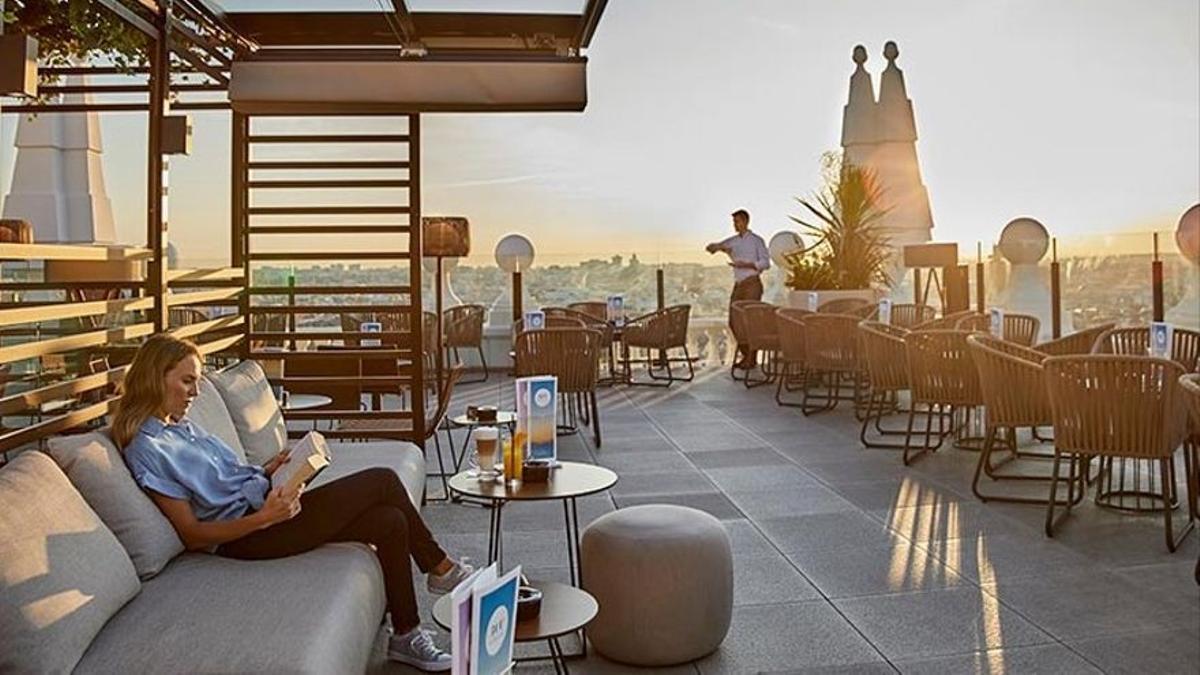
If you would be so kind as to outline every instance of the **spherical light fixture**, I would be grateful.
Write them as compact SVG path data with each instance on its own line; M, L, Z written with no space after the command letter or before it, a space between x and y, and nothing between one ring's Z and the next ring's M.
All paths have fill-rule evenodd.
M508 234L499 240L495 249L495 259L498 266L507 273L511 274L520 271L524 271L530 268L534 260L534 247L528 238L519 234Z
M1196 204L1186 211L1180 220L1175 235L1176 243L1181 254L1193 264L1200 264L1200 204Z
M799 250L803 250L804 246L802 239L796 232L786 230L778 232L772 236L768 244L768 252L771 259L774 264L779 267L784 267L788 264L785 256Z
M999 250L1006 260L1015 265L1033 265L1038 263L1045 255L1049 247L1050 237L1045 227L1039 222L1031 218L1024 217L1011 220L1003 230L1000 237Z

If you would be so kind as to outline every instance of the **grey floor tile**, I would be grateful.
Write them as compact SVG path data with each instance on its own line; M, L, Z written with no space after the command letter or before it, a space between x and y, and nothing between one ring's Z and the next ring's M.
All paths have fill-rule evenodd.
M607 454L602 450L597 453L598 464L611 469L623 478L628 475L647 473L658 473L674 471L689 471L694 470L695 466L683 453L673 452L636 453L632 452Z
M895 664L904 675L956 675L960 674L997 675L1004 673L1053 673L1057 675L1099 675L1101 671L1070 650L1058 644L992 650L914 661L899 661Z
M612 439L602 438L602 446L594 451L598 457L609 455L634 452L639 454L669 452L677 452L678 448L671 441L659 436L642 438Z
M1091 566L1091 561L1066 546L1033 533L1019 535L978 533L973 536L954 539L940 539L923 542L922 546L956 572L976 583L1000 583L1025 577L1040 576L1060 570L1085 569Z
M783 604L820 599L822 595L795 568L789 560L776 552L772 555L758 556L737 556L734 560L734 605L742 605Z
M842 484L897 479L901 479L909 475L906 469L898 459L894 462L886 462L872 456L850 456L835 460L804 463L805 468L821 479L832 484Z
M1107 673L1137 675L1152 673L1159 675L1193 675L1200 671L1200 641L1195 630L1177 628L1173 630L1069 641L1068 645Z
M826 602L814 601L789 605L766 605L735 608L730 632L717 652L697 664L701 673L752 673L792 668L835 666L880 662L884 659Z
M835 491L860 508L869 511L892 510L902 508L952 502L973 501L973 500L930 480L915 476L905 476L900 478L880 481L839 484L832 486Z
M768 489L797 489L820 486L819 482L810 474L795 466L789 465L719 468L705 469L705 473L722 489L728 492L741 492ZM696 453L694 457L701 457L710 453Z
M1195 558L1169 563L1114 569L1114 574L1128 583L1142 590L1148 599L1158 603L1165 611L1177 616L1180 623L1193 628L1200 637L1200 588L1195 579Z
M756 449L706 452L702 453L693 453L691 459L697 467L704 469L714 469L771 466L791 464L790 460L773 449Z
M773 487L769 485L754 491L742 490L728 492L729 498L745 513L755 520L781 517L850 511L858 512L854 506L829 489L817 484L801 484L793 487Z
M827 513L756 520L769 539L785 553L796 551L850 549L878 545L884 546L904 541L880 523L859 512L845 511L846 512Z
M773 556L779 552L775 547L758 529L751 521L744 519L722 521L729 533L734 557Z
M837 666L831 666L762 671L770 675L893 675L898 672L893 666L886 662L871 662Z
M969 584L959 575L921 548L904 543L848 549L812 549L789 552L788 556L822 593L831 598L843 598L948 588Z
M984 650L1050 643L1052 638L989 595L976 588L959 588L926 592L834 600L834 604L865 636L891 660L930 657Z
M616 497L618 506L625 507L643 504L674 504L704 511L721 520L740 519L746 517L724 494L717 492L707 492L703 493L629 496Z
M1056 572L1037 577L1029 577L983 585L984 591L1000 598L1003 604L1014 609L1060 640L1082 639L1140 631L1174 629L1172 617L1157 603L1147 597L1145 591L1113 574L1099 569Z
M971 537L984 533L996 534L1008 532L1029 532L1028 528L1021 524L990 512L985 505L966 502L945 502L889 510L871 511L870 515L906 538L922 543Z
M695 469L690 468L685 470L657 473L640 473L623 476L611 490L613 495L619 497L668 494L682 494L711 491L716 489L710 479L703 473Z

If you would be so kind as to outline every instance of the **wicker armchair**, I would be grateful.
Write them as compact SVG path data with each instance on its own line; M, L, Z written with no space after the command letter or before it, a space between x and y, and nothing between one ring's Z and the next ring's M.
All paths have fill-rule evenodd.
M1200 372L1182 376L1179 382L1190 410L1193 435L1191 442L1191 470L1193 474L1193 484L1197 486L1197 492L1200 493L1200 442L1195 435L1200 432ZM1198 558L1194 573L1196 583L1200 586L1200 556ZM1196 504L1196 500L1200 498L1200 494L1197 494L1191 503Z
M729 312L729 322L736 346L732 361L730 372L732 378L736 381L740 381L749 376L751 368L743 366L751 357L746 340L745 307L760 302L752 300L738 300L730 303ZM742 370L742 376L737 375Z
M694 377L694 368L687 344L687 333L690 317L691 305L675 305L632 319L625 324L622 331L624 376L627 383L637 385L668 386L678 381L692 381ZM645 362L651 382L632 380L631 364L636 361ZM671 364L680 362L686 364L687 376L675 375ZM633 359L630 349L644 349L645 359ZM670 355L670 350L682 350L683 357Z
M840 314L850 314L859 316L858 312L862 311L868 307L874 306L874 302L861 298L841 298L827 301L818 306L817 313Z
M777 308L769 303L754 301L746 301L740 305L740 318L742 334L740 340L749 354L754 355L754 360L758 360L758 354L762 354L761 364L762 378L755 377L752 370L747 369L743 382L747 389L774 381L778 367L777 356L779 349L779 340L775 313Z
M916 326L936 319L936 310L931 306L923 304L904 303L892 305L891 313L891 326L910 329Z
M865 321L859 324L859 335L860 351L867 376L868 387L867 402L860 430L860 440L865 447L873 448L904 449L904 444L890 443L872 437L870 429L873 425L876 437L905 435L905 430L890 430L882 427L883 415L898 411L899 393L910 388L905 339L909 331L900 327L872 321Z
M1032 315L1006 313L1004 316L1003 335L1004 340L1023 346L1031 347L1036 341L1040 327L1040 320ZM987 333L990 329L990 316L983 314L973 313L962 317L956 322L955 329L961 330Z
M211 318L204 311L190 307L173 307L168 309L168 321L170 327L176 327L196 324L207 321Z
M252 313L250 317L251 332L283 333L288 331L288 315L281 313ZM250 347L252 351L261 349L265 347L283 347L287 344L285 339L272 337L265 339L258 338L251 340Z
M483 348L483 331L486 309L483 305L473 304L465 304L444 309L442 317L444 337L444 347L446 351L446 360L451 361L452 354L454 364L463 364L459 349L475 349L483 369L482 379L463 380L462 383L483 382L489 378L489 370Z
M578 327L574 328L549 328L521 332L516 336L517 376L552 375L556 377L559 396L567 404L564 409L571 427L576 420L592 426L596 447L601 446L601 433L596 394L598 371L597 367L601 336L598 331Z
M987 411L985 443L979 457L972 484L973 493L983 501L1001 501L1045 505L1046 499L1017 496L984 494L980 488L980 478L985 473L994 480L1040 481L1057 480L1054 475L998 474L992 462L999 435L1009 454L1009 461L1030 457L1053 460L1053 455L1030 454L1019 452L1016 433L1018 428L1051 426L1052 418L1042 365L1047 356L1041 353L989 335L975 334L966 339L979 376L980 388ZM1075 502L1083 498L1083 489L1075 496L1073 486L1069 498Z
M1095 355L1050 357L1043 363L1055 430L1055 476L1064 455L1070 458L1069 481L1075 478L1078 457L1130 458L1158 463L1159 507L1164 519L1164 533L1168 550L1173 551L1194 526L1196 514L1193 508L1187 508L1187 521L1178 536L1174 535L1171 494L1174 490L1174 453L1187 436L1185 405L1179 381L1185 370L1173 361L1143 356ZM1058 481L1052 481L1046 517L1046 535L1052 537L1058 521L1054 515L1054 500ZM1194 502L1196 487L1194 480L1188 480L1189 504ZM1070 514L1069 505L1061 518Z
M1145 356L1149 353L1150 339L1148 326L1113 328L1106 331L1098 338L1092 353ZM1173 330L1173 340L1170 358L1184 368L1185 372L1200 372L1200 332L1175 326Z
M584 327L601 332L601 350L608 353L608 375L599 382L609 385L618 381L616 374L616 361L614 353L615 335L614 326L608 322L606 316L597 316L595 305L599 305L599 309L606 314L607 310L607 303L576 303L576 305L583 307L589 311L583 311L569 307L543 307L542 310L548 319L565 318L576 319L582 322Z
M808 375L804 383L804 397L801 407L803 413L807 415L834 409L840 401L849 400L858 405L862 376L861 362L859 358L857 333L859 320L856 316L842 314L814 313L802 317L805 340L804 356ZM825 395L812 396L813 381L825 383ZM847 397L842 390L848 383L854 393Z
M585 314L599 321L606 323L608 322L608 307L606 302L602 301L586 301L584 302L571 303L567 305L568 309Z
M982 404L978 375L968 353L966 339L970 332L955 330L918 330L910 333L905 339L910 378L912 402L909 412L904 447L903 461L907 465L915 458L940 447L945 436L954 431L954 419L956 411L978 407ZM922 445L918 447L912 444L914 418L918 413L917 406L924 406L925 426ZM947 416L952 421L949 430L944 425ZM933 423L936 416L938 427L934 432Z
M457 461L453 438L446 421L455 386L460 382L464 369L460 366L454 366L449 370L438 391L436 407L427 406L423 440L416 438L411 420L397 417L367 417L341 420L336 427L336 435L350 439L377 439L398 440L418 443L422 440L426 449L429 440L433 439L439 468L438 474L430 474L442 480L443 494L434 501L446 501L449 497L447 481L448 475L438 434L438 430L445 430L450 446L451 462L457 467Z
M1073 333L1069 335L1047 341L1034 346L1035 350L1048 356L1080 355L1091 353L1097 341L1102 334L1115 327L1115 324L1108 323L1096 326Z
M812 314L809 310L787 307L781 307L776 310L776 328L779 344L777 376L776 401L779 405L793 407L802 405L785 400L784 391L791 392L801 388L806 380L805 343L803 317ZM798 377L802 385L793 387L792 383Z

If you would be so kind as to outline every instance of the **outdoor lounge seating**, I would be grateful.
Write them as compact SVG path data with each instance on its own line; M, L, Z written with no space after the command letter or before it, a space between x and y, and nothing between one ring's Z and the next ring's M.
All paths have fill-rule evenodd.
M1030 315L1011 313L1005 313L1003 320L1003 339L1027 347L1031 346L1036 342L1041 321L1036 317ZM988 332L990 328L990 316L983 314L972 313L959 318L954 327L958 330L981 332Z
M946 436L963 430L966 426L966 411L982 405L978 374L967 350L966 338L970 333L958 330L916 330L906 336L907 358L911 387L911 401L904 445L903 462L907 465L915 458L939 448ZM914 434L913 424L916 414L921 414L925 420L925 431ZM913 436L919 433L924 439L920 446L913 445Z
M859 355L858 324L860 320L853 315L825 313L815 313L804 316L801 320L804 326L805 346L804 354L807 376L805 380L802 412L807 415L832 410L842 401L851 401L857 407L861 401L862 365ZM823 384L825 392L821 395L814 395L813 390ZM848 387L851 393L844 393Z
M883 428L882 421L885 415L901 412L899 408L900 394L910 388L910 382L905 339L910 331L896 326L865 320L859 326L860 351L865 368L868 387L867 398L860 431L860 441L867 448L904 449L906 445L879 439L888 436L905 436L905 430Z
M909 303L894 304L891 310L891 326L910 329L916 326L936 319L936 309L930 305Z
M808 376L805 355L805 339L803 317L812 313L800 308L781 307L776 310L776 329L779 343L777 384L775 397L776 403L782 406L800 406L800 403L789 402L784 399L784 393L803 388ZM792 379L799 379L800 385L794 387Z
M691 305L676 305L637 317L629 321L622 327L623 361L626 382L632 384L643 384L668 387L675 382L690 381L694 378L694 368L687 344L687 331ZM645 363L650 382L632 380L631 365L634 361L632 349L641 349L645 356L635 361ZM672 363L680 364L686 368L687 375L676 375ZM682 357L671 353L677 350L682 350Z
M874 305L871 301L861 298L842 298L827 301L818 306L817 312L831 314L854 314Z
M462 364L459 349L473 349L477 352L483 371L482 379L463 380L464 383L488 380L489 375L488 366L483 348L483 331L486 309L483 305L470 304L447 308L442 315L444 338L444 347L447 354L446 361L451 363L450 354L454 357L452 362Z
M1048 356L1059 356L1091 353L1096 342L1100 336L1116 325L1107 323L1078 331L1062 337L1037 344L1033 348L1037 351Z
M753 369L748 369L742 381L747 388L763 385L773 381L778 373L777 355L779 350L779 338L776 320L776 307L769 303L750 301L740 305L740 322L742 334L739 340L751 353L755 354L763 377L755 377Z
M1179 381L1184 369L1173 361L1145 356L1107 355L1049 357L1044 364L1055 433L1054 476L1058 476L1062 459L1068 459L1068 502L1074 501L1074 489L1084 490L1085 468L1089 457L1143 459L1155 466L1160 490L1155 501L1164 521L1164 533L1167 549L1173 552L1194 526L1196 514L1192 505L1196 488L1195 480L1188 480L1189 506L1185 510L1188 521L1177 531L1173 521L1174 455L1188 434L1185 402ZM1056 519L1054 512L1059 480L1052 480L1046 515L1046 535L1053 537L1060 520L1070 514L1070 506ZM1187 475L1194 476L1194 452L1184 452Z
M167 519L135 484L118 451L104 432L50 438L49 455L34 451L21 453L0 470L0 577L11 579L35 574L0 596L0 630L5 635L0 655L0 669L29 672L283 672L314 673L363 671L375 645L385 607L382 573L372 552L357 543L328 545L302 555L266 561L229 560L205 553L186 552ZM200 393L188 415L252 462L262 463L283 441L282 421L260 368L250 361L201 382ZM360 444L353 447L333 442L336 461L315 481L318 485L373 465L394 469L417 504L424 490L424 461L415 445L396 442ZM88 595L77 610L64 613L60 604L32 601L56 596L65 589L79 589Z
M550 375L557 377L557 388L560 399L566 404L559 409L567 416L567 426L574 427L579 423L591 425L596 446L601 446L600 416L596 396L598 370L597 363L601 339L599 332L586 328L549 328L523 331L517 335L516 346L517 376Z

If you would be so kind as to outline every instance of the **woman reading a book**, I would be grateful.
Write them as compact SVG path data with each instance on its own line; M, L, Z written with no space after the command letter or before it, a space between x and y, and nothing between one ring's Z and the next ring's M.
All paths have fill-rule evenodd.
M226 443L191 422L185 414L198 393L202 365L199 352L192 343L162 334L150 337L138 351L122 383L123 392L111 429L134 478L170 521L188 550L210 550L221 556L244 559L271 559L299 554L329 542L356 541L373 545L384 573L387 602L394 630L389 642L388 658L427 670L449 670L450 656L435 646L429 632L420 628L409 557L427 574L427 587L436 594L450 591L473 570L466 563L453 560L436 543L394 471L384 468L368 469L304 492L271 487L270 477L288 461L286 449L260 467L244 463Z

